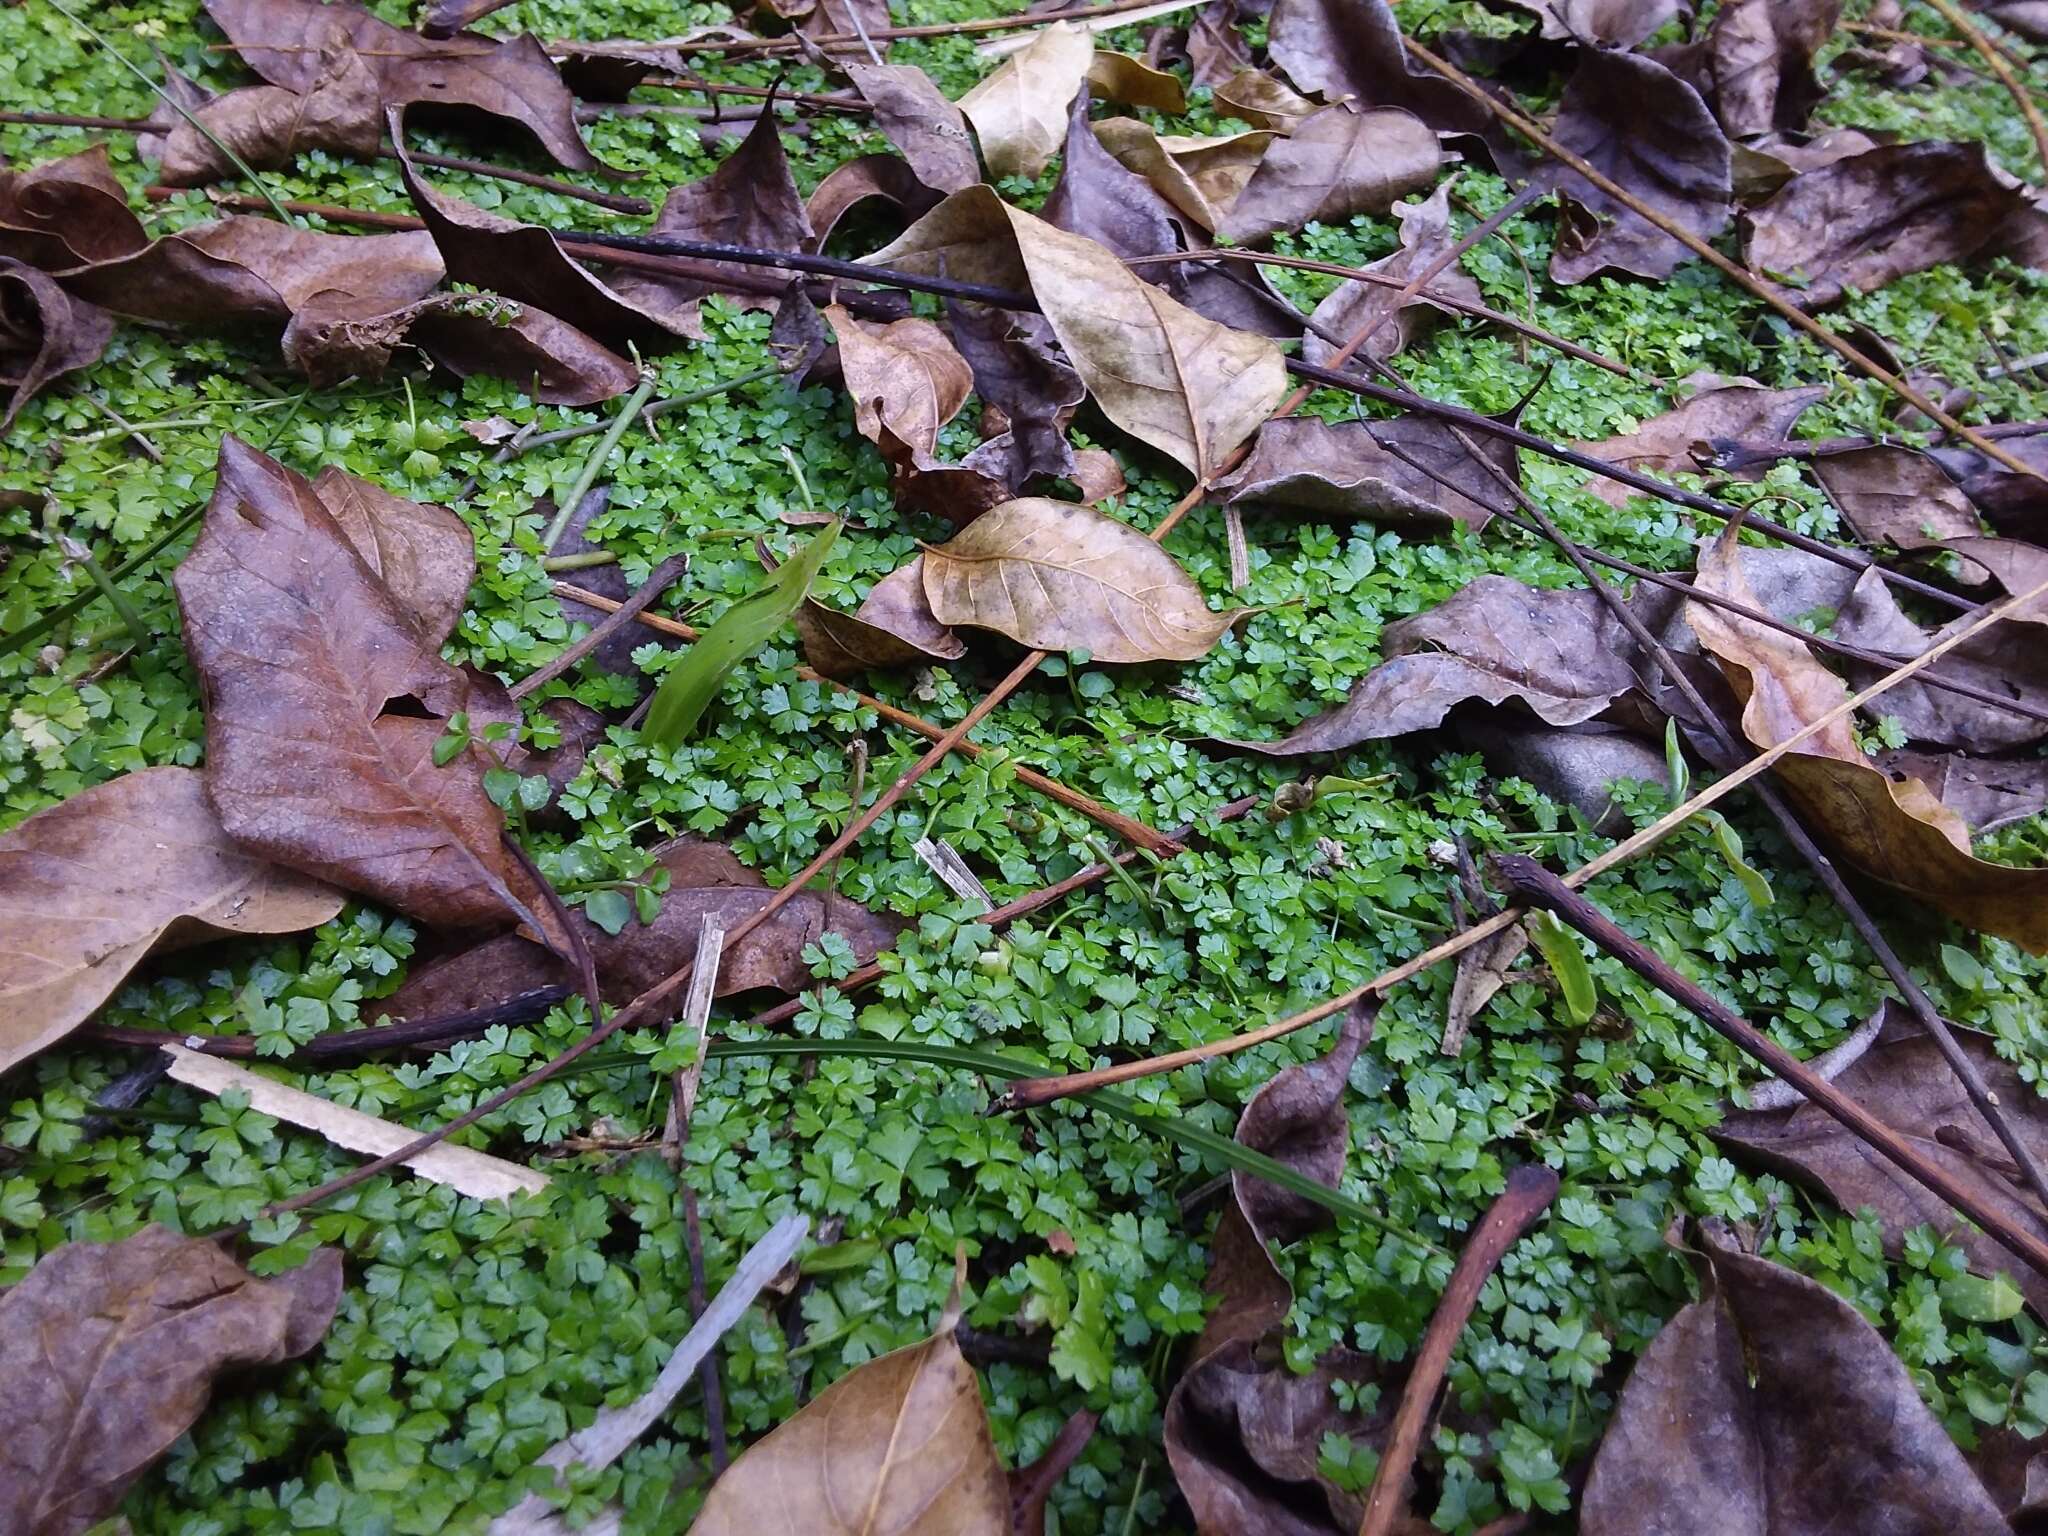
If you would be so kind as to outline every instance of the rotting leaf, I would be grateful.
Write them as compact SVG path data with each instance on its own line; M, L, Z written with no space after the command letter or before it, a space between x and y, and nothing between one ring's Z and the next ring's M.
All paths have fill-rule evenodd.
M1745 214L1744 260L1785 298L1805 310L1824 308L1852 292L1869 293L1911 273L1998 254L2032 210L2023 188L1992 165L1982 144L1932 142L1881 146L1799 174L1765 204Z
M250 850L440 926L462 927L523 921L556 938L537 888L503 845L503 818L482 787L488 763L473 750L441 767L432 762L443 716L497 709L478 682L439 658L440 639L374 574L342 525L304 478L231 436L223 440L217 483L198 541L174 574L186 645L207 696L207 791L228 835ZM386 712L398 700L416 700L429 717Z
M10 1387L0 1399L0 1526L21 1536L78 1536L117 1510L126 1490L204 1412L216 1377L228 1369L273 1365L309 1353L326 1333L342 1293L342 1255L337 1248L318 1248L303 1266L269 1278L252 1277L212 1240L185 1237L153 1224L115 1243L67 1242L45 1254L19 1283L0 1295L0 1370Z
M1480 576L1433 609L1387 626L1380 645L1387 658L1358 681L1343 705L1307 720L1277 741L1232 740L1231 745L1279 757L1344 750L1366 741L1402 736L1439 725L1454 706L1472 699L1498 705L1513 700L1550 725L1571 725L1595 718L1638 685L1626 639L1591 590L1534 590L1504 576Z
M113 318L97 306L70 296L57 281L25 263L0 256L0 402L0 434L10 429L20 411L43 387L64 374L88 367L100 358L114 330Z
M1312 327L1302 340L1303 356L1311 362L1327 365L1339 348L1315 330L1347 340L1377 324L1394 309L1401 290L1347 278L1319 302L1310 316ZM1456 244L1451 233L1447 181L1425 199L1394 206L1400 218L1400 246L1393 254L1367 264L1364 270L1408 283L1430 267ZM1399 304L1397 317L1384 323L1362 351L1386 361L1433 329L1447 310L1420 294ZM1430 279L1429 290L1474 303L1484 300L1477 282L1454 263Z
M1231 504L1251 504L1321 520L1363 520L1426 531L1443 531L1457 525L1483 530L1502 491L1497 481L1442 424L1423 417L1329 423L1310 416L1278 418L1263 425L1246 460L1213 487ZM1479 450L1514 483L1519 483L1519 465L1513 445L1486 438ZM1460 489L1455 490L1419 471L1400 454L1421 461Z
M576 122L574 100L540 42L528 33L503 41L467 33L436 40L390 26L357 5L316 0L205 0L205 10L227 35L244 62L266 81L302 95L314 90L339 54L355 54L374 71L382 104L388 108L422 105L471 108L524 128L561 165L571 170L613 172L586 147Z
M240 170L221 144L255 170L287 167L305 150L327 150L362 160L375 157L384 133L381 83L367 60L350 51L331 58L331 67L302 92L272 85L245 87L208 100L179 118L164 141L158 178L166 185L190 187L236 176Z
M1800 130L1825 93L1813 70L1813 55L1835 34L1843 0L1727 0L1716 13L1706 36L1706 58L1719 120L1729 136L1738 137Z
M1862 540L1872 544L1888 544L1903 550L1920 549L1982 532L1977 512L1965 494L1932 457L1909 448L1880 444L1822 457L1813 465L1816 475L1845 520Z
M1916 779L1893 782L1864 756L1848 719L1842 717L1779 760L1774 769L1811 825L1845 860L1879 881L1906 892L1967 925L2000 935L2034 952L2048 952L2048 870L2012 867L1976 860L1963 822ZM1741 725L1751 743L1772 748L1838 706L1849 696L1843 681L1820 664L1803 644L1718 608L1694 601L1685 604L1685 617L1704 649L1717 656L1744 706ZM1696 583L1705 591L1762 607L1743 572L1740 547L1733 527L1700 553Z
M1826 395L1825 385L1772 390L1745 378L1725 379L1710 373L1697 373L1680 382L1695 391L1678 406L1641 424L1634 432L1602 441L1574 444L1578 451L1641 473L1698 472L1693 446L1725 439L1785 440L1804 411ZM1586 488L1612 506L1620 507L1639 492L1616 481L1595 476ZM1768 465L1735 471L1739 478L1759 479Z
M1561 98L1554 132L1557 140L1649 206L1705 241L1725 230L1731 218L1732 181L1730 144L1696 90L1663 66L1646 57L1607 50L1581 51L1576 69ZM1651 278L1666 278L1692 256L1687 247L1604 193L1568 167L1558 166L1548 174L1561 199L1560 228L1549 271L1554 281L1572 285L1609 269Z
M849 60L838 65L873 112L875 127L896 147L923 185L940 194L958 191L980 181L980 163L961 110L947 101L923 70L913 65L883 65Z
M955 1340L966 1268L964 1249L957 1259L952 1293L931 1338L858 1365L743 1453L714 1485L692 1529L701 1536L759 1536L767 1511L787 1530L836 1536L1007 1536L1012 1529L1009 1480L991 1436L978 1382Z
M1105 247L1003 204L988 187L975 187L953 195L868 261L876 264L1033 291L1067 354L1104 413L1119 426L1201 475L1211 473L1277 406L1287 387L1283 359L1271 342L1209 321L1135 276Z
M59 1041L100 1006L147 955L229 934L291 933L316 926L338 914L345 898L333 888L247 852L229 838L207 800L200 772L168 765L140 770L87 789L0 834L0 924L9 936L0 951L0 1073Z
M923 557L919 555L875 583L855 614L841 614L808 597L794 618L807 661L819 673L835 679L849 679L865 671L954 660L966 654L965 642L933 616L923 590Z
M1307 1375L1296 1374L1262 1347L1290 1310L1293 1289L1268 1252L1268 1242L1292 1242L1327 1222L1320 1206L1239 1171L1231 1175L1231 1195L1212 1238L1208 1290L1217 1298L1189 1366L1167 1402L1165 1444L1174 1475L1203 1532L1260 1531L1289 1536L1320 1536L1355 1529L1362 1508L1357 1497L1323 1474L1317 1457L1326 1432L1371 1443L1385 1423L1338 1410L1332 1385L1342 1379L1357 1387L1373 1374L1364 1358L1334 1349ZM1350 1068L1372 1033L1376 1008L1364 1002L1348 1010L1329 1053L1282 1070L1255 1094L1240 1117L1237 1141L1333 1188L1343 1177L1350 1131L1343 1106Z
M149 238L109 166L104 144L20 170L0 168L0 254L48 270L92 265L136 254L149 244Z
M1086 83L1094 48L1091 34L1064 21L1041 28L1028 45L1006 58L995 71L959 99L958 108L973 125L991 175L1035 177L1041 174L1065 138L1069 105Z
M908 221L925 213L940 199L903 157L880 153L849 160L828 173L818 184L805 204L805 218L814 232L817 245L824 246L842 218L857 207L871 200L880 200L900 211Z
M1032 648L1056 652L1086 650L1097 662L1124 663L1200 659L1248 610L1211 611L1196 584L1160 546L1127 525L1084 506L1042 498L1020 498L992 508L945 545L926 549L923 580L933 614L941 624L991 629Z
M649 743L673 748L692 735L729 672L773 638L796 614L843 524L834 520L766 577L759 587L734 602L688 651L669 665L655 693L642 734Z
M1651 1531L1678 1536L1813 1536L1850 1529L1933 1536L2010 1536L2010 1527L1885 1341L1849 1302L1793 1270L1743 1252L1719 1231L1701 1232L1702 1297L1679 1312L1653 1340L1631 1373L1588 1478L1580 1513L1584 1536L1637 1536Z
M1290 136L1273 141L1215 233L1233 244L1250 244L1277 232L1294 231L1312 221L1335 223L1361 213L1384 214L1399 198L1434 183L1442 167L1442 153L1435 134L1417 115L1397 107L1358 111L1340 104L1323 110L1297 125Z
M1032 481L1045 477L1078 480L1082 473L1066 433L1066 424L1087 395L1079 375L1056 355L1049 327L1041 320L987 306L956 303L948 304L948 321L954 346L972 369L974 388L983 403L983 432L989 433L992 417L999 416L1002 427L968 455L967 464L984 469L1013 493L1021 493Z

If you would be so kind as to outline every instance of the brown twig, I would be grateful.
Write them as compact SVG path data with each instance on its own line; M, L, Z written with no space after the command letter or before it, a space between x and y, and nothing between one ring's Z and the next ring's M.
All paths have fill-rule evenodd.
M1972 1060L1963 1051L1947 1023L1825 853L1769 778L1758 778L1751 787L1795 851L1811 869L1934 1041L1973 1103L2024 1172L2029 1184L2048 1208L2048 1177L2011 1124ZM1692 709L1720 751L1720 767L1729 767L1749 755L1704 697L1669 649L1599 575L1556 526L1545 510L1482 456L1467 435L1453 429L1460 444L1482 464L1571 562L1615 618L1647 653Z
M1051 12L1030 13L957 22L870 29L865 38L879 41L964 35L993 31L1029 30L1061 21L1083 21L1145 8L1158 4L1160 0L1112 0L1108 3ZM788 38L678 40L647 45L699 53L763 52L775 53L799 50L804 40ZM832 34L807 39L813 46L858 45L866 39L856 34ZM559 41L549 45L556 50L574 45Z
M712 82L694 77L651 78L640 83L643 87L681 92L768 100L863 115L872 111L871 105L858 96L824 94L769 87L759 87Z
M2048 125L2032 96L2015 74L2006 60L1962 9L1951 0L1925 0L1975 52L2017 105L2032 135L2038 159L2044 172L2048 172Z
M991 1109L1001 1111L1032 1107L1130 1080L1173 1071L1265 1044L1321 1022L1369 995L1380 995L1505 930L1526 913L1511 907L1364 982L1294 1014L1250 1030L1182 1050L1087 1071L1015 1081L998 1097ZM1656 846L1704 810L1735 791L1839 721L1847 718L1902 682L1921 673L1957 647L2048 595L2048 578L1976 614L1944 639L1796 730L1776 744L1563 878L1568 887L1579 887Z
M2048 1242L2014 1224L2009 1216L1925 1156L1893 1127L1853 1099L1615 925L1604 913L1534 861L1522 855L1497 856L1495 866L1523 904L1552 912L1602 950L1693 1013L1915 1180L1944 1200L2036 1271L2048 1276Z
M703 1395L711 1469L714 1478L722 1474L730 1462L719 1363L722 1341L716 1341L706 1353L699 1367L699 1378ZM681 1188L689 1271L689 1299L693 1323L704 1315L706 1304L705 1269L696 1192L685 1182Z
M2037 479L2048 477L1956 419L1924 393L1787 300L1693 232L1658 211L1561 143L1525 114L1499 100L1455 66L1404 34L1403 45L1416 60L1460 89L1478 105L1629 210L1681 244L1851 366L1881 384L1936 423L2011 470Z
M1020 763L1014 767L1018 782L1083 814L1129 843L1162 854L1178 851L1175 844L1152 828ZM946 729L800 664L796 669L798 675L854 697L887 720L936 742L947 734ZM619 601L563 581L556 581L552 588L559 597L609 612L616 608ZM685 623L644 612L635 619L642 626L692 643L701 637L701 631ZM969 757L977 757L985 750L969 742L959 748Z
M1454 1350L1486 1282L1510 1249L1540 1218L1559 1191L1558 1173L1540 1164L1523 1164L1510 1171L1504 1192L1495 1200L1467 1239L1415 1356L1376 1471L1359 1528L1359 1536L1388 1536L1408 1505L1408 1481Z
M654 569L640 588L608 613L606 617L552 660L510 687L508 695L516 701L567 672L591 652L631 622L689 569L690 555L684 553L670 557Z

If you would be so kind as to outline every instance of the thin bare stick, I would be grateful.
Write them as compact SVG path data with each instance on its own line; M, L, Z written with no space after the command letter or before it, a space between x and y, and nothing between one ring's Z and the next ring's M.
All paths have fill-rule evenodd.
M1991 1125L2038 1196L2048 1208L2048 1177L2011 1124L1972 1060L1963 1051L1947 1023L1828 857L1769 778L1760 778L1751 786L1797 854L1807 863L1932 1038L1983 1118ZM1739 762L1748 753L1702 695L1670 650L1571 545L1540 505L1481 454L1467 435L1454 427L1453 436L1488 471L1571 562L1615 618L1647 653L1700 719L1717 746L1723 767Z
M1065 10L945 23L871 29L866 36L877 41L967 35L992 31L1030 30L1062 21L1082 21L1157 7L1160 0L1112 0L1108 3ZM697 53L761 52L773 53L798 51L803 40L793 37L769 39L672 39L646 45L651 48L678 48ZM807 39L813 46L856 45L863 39L855 34L834 34ZM553 50L574 47L573 43L559 41L549 44ZM1198 0L1185 0L1189 6Z
M1975 52L2017 105L2033 137L2037 155L2044 171L2048 171L2048 125L2034 99L2015 74L2006 60L1964 11L1951 0L1925 0Z
M543 553L551 553L566 531L582 501L651 396L657 380L652 369L644 369L635 389L621 406L600 442L586 458L569 490L563 497L558 512L542 537Z
M1601 949L1690 1011L1816 1105L1901 1170L1971 1220L2037 1272L2048 1276L2048 1242L2016 1225L2009 1216L1924 1155L1888 1123L1850 1097L1618 927L1604 913L1534 861L1518 854L1498 857L1495 865L1523 904L1550 911Z
M1797 328L1955 435L2011 470L2036 478L2048 477L1953 417L1921 390L1857 349L1852 343L1795 306L1693 232L1659 212L1558 141L1531 118L1486 91L1462 71L1404 34L1403 45L1414 58L1454 85L1503 124L1515 130L1610 197L1692 251Z
M669 558L651 572L646 582L580 639L573 643L555 658L510 687L509 694L516 701L564 674L634 619L689 569L690 555L683 553Z
M1012 1082L992 1107L1007 1110L1032 1107L1129 1080L1172 1071L1268 1043L1339 1013L1367 995L1381 994L1502 931L1527 914L1512 906L1365 982L1299 1012L1249 1031L1191 1048L1093 1070ZM1919 674L1952 649L2048 594L2048 579L1978 613L1952 635L1855 694L1687 800L1655 822L1563 878L1568 887L1577 888L1660 843L1697 814L1738 789L1838 721L1854 713L1902 681Z
M786 102L796 105L859 114L871 113L872 107L859 96L816 93L714 82L691 76L643 80L642 87L719 96L730 96Z
M1020 763L1013 768L1019 783L1081 813L1129 843L1163 856L1178 851L1178 845L1152 828ZM796 669L799 676L852 696L884 719L936 742L946 733L942 727L800 664ZM644 612L634 620L643 627L693 643L702 633L689 624ZM608 612L616 608L619 601L560 580L552 584L556 595ZM978 757L985 750L970 742L960 744L959 750L969 757Z
M1238 262L1334 275L1380 287L1405 289L1406 281L1388 274L1331 263L1232 248L1214 249L1123 258L1125 265L1133 268L1207 261ZM1427 302L1500 325L1556 351L1623 377L1652 383L1640 371L1498 309L1432 288L1417 295Z
M1359 1528L1359 1536L1389 1536L1407 1507L1409 1478L1456 1345L1488 1279L1512 1247L1546 1211L1559 1190L1558 1174L1541 1164L1523 1164L1510 1171L1504 1192L1494 1201L1468 1238L1415 1356L1376 1471Z

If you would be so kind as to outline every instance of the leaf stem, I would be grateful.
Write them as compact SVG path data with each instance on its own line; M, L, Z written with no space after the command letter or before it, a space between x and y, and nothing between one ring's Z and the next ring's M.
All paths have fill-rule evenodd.
M588 493L629 427L640 414L652 394L656 380L652 369L643 369L639 383L613 420L604 437L587 458L570 490L560 503L555 518L548 528L543 539L544 551L551 553L566 531L584 496Z

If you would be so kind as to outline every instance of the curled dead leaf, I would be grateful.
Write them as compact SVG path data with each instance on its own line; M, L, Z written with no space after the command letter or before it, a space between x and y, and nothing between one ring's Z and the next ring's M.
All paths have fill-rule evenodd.
M923 556L917 556L876 583L854 614L842 614L808 598L794 620L809 664L825 676L845 680L868 670L937 663L965 656L966 646L956 634L934 617L924 594Z
M1290 136L1272 142L1215 233L1235 244L1251 244L1277 232L1298 230L1310 221L1338 222L1360 213L1383 214L1400 198L1433 183L1444 161L1436 135L1419 117L1404 109L1382 107L1360 112L1341 104L1325 109L1296 125Z
M1039 29L1028 45L1007 57L990 75L959 99L958 108L974 126L990 175L1034 177L1043 172L1065 137L1069 105L1086 81L1095 46L1090 33L1063 21Z
M873 110L875 127L899 150L920 182L935 193L953 193L980 181L980 164L962 112L944 97L923 70L913 65L891 65L849 61L839 65L861 97ZM818 225L821 237L826 226Z
M88 367L99 359L113 333L113 319L103 309L70 296L56 280L24 263L0 256L0 402L0 434L11 428L18 413L43 387L64 374Z

